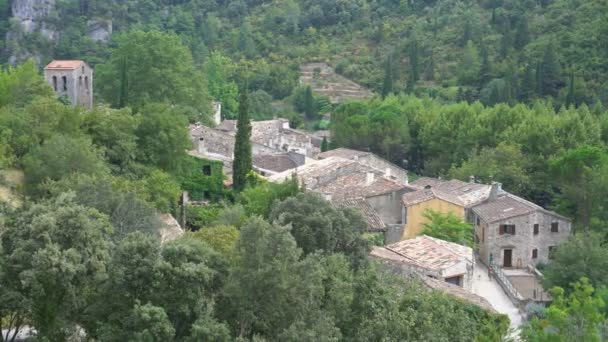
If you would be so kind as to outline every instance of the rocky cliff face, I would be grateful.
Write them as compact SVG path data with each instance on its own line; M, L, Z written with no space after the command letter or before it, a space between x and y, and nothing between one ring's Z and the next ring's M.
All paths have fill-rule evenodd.
M23 32L30 33L37 31L35 30L47 31L46 34L42 32L44 36L52 34L45 24L45 20L55 8L55 0L13 0L11 4L12 15L14 19L18 21L21 25Z
M62 24L56 27L54 23L61 23L61 6L56 4L57 0L11 0L12 19L14 23L5 38L7 43L3 54L7 57L10 64L17 64L28 58L33 58L38 62L44 59L53 58L53 48L60 39L62 34L61 29ZM86 28L82 33L95 42L107 43L112 33L112 21L101 17L92 17L87 22ZM31 34L39 34L46 40L41 43L39 39L30 40Z

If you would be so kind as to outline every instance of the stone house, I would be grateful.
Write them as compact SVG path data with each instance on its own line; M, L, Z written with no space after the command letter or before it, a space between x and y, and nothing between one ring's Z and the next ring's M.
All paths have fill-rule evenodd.
M386 231L385 240L391 242L399 240L402 225L401 204L401 197L407 192L416 190L401 180L387 175L382 171L360 163L356 160L347 159L339 157L329 157L325 159L309 162L302 166L268 177L269 181L280 182L291 179L292 175L296 175L300 183L307 189L321 194L335 205L352 207L360 211L368 223L368 228L372 231ZM379 226L384 224L385 228L381 230Z
M437 179L422 177L409 185L417 189L417 191L405 193L402 198L402 211L404 227L403 232L403 239L407 239L420 235L427 220L425 213L429 210L433 210L444 213L451 213L465 220L468 209L474 205L479 203L488 198L491 186L487 185L470 182L469 183L458 180L452 180L448 181Z
M220 130L208 127L201 124L193 124L189 126L189 133L193 147L189 154L197 157L224 162L224 173L229 176L232 174L232 165L234 158L234 154L235 136ZM252 154L254 159L260 155L274 155L281 152L260 144L252 143Z
M551 258L552 249L567 240L571 231L571 220L519 197L505 192L500 189L500 184L495 183L490 197L484 202L473 207L468 218L475 226L475 238L479 248L479 256L482 262L489 265L493 264L506 268L526 268L530 265L534 266L540 263L548 263Z
M93 70L84 61L76 60L54 60L44 68L44 77L54 90L58 97L64 97L68 98L72 106L80 106L89 109L93 107Z
M280 118L278 119L259 121L251 121L252 128L251 141L257 144L268 147L279 152L295 152L304 155L309 158L315 158L320 152L320 146L323 139L304 131L291 128L289 124L289 120ZM215 128L230 135L236 135L236 124L237 120L225 120Z
M474 259L473 250L469 247L423 235L415 238L401 241L382 247L374 247L370 253L371 257L377 260L397 274L408 275L416 273L460 287L471 292L474 267Z

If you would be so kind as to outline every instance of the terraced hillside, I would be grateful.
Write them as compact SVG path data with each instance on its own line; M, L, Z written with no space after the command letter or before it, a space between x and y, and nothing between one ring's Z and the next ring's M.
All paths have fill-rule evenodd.
M328 97L332 103L341 103L350 100L359 100L369 98L373 96L372 92L366 88L336 73L330 66L325 63L308 63L300 65L300 83L310 85L314 93Z

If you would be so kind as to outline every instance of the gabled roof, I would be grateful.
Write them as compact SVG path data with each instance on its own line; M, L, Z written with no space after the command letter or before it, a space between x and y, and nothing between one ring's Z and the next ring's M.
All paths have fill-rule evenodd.
M452 180L448 181L424 177L409 184L412 186L421 190L404 194L402 201L405 206L409 206L436 198L464 207L469 207L485 200L489 197L492 187L491 185L464 182L459 180Z
M384 222L381 218L378 212L363 198L359 197L360 198L345 199L343 200L333 201L334 206L340 208L351 208L357 210L362 216L367 223L367 227L369 231L383 231L387 228Z
M82 66L83 64L86 65L85 61L79 60L53 60L52 62L48 64L45 68L47 70L53 69L58 70L74 70Z
M341 157L347 159L355 159L353 158L358 157L365 156L371 154L371 152L366 152L345 148L339 148L331 150L324 152L323 152L318 155L318 159L325 159L331 157Z
M295 168L299 166L287 153L277 153L279 154L265 155L257 155L253 156L253 165L254 167L279 173L287 170Z
M312 190L322 193L332 194L332 198L339 199L353 198L362 197L366 198L376 196L406 189L406 185L387 178L377 173L370 172L358 172L339 177L321 186L315 188ZM372 173L374 176L370 182L368 173Z
M374 247L371 253L372 256L395 262L406 264L432 271L440 271L453 266L463 261L473 263L473 252L471 248L454 243L423 235L412 239L405 240L383 247Z
M515 217L529 214L538 211L569 221L569 219L551 211L546 210L540 206L533 203L522 198L509 193L506 193L494 199L491 199L472 208L473 213L474 213L487 223L491 223Z

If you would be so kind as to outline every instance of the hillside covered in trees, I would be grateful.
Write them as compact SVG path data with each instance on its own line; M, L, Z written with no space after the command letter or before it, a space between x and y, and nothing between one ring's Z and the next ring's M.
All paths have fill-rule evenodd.
M273 184L252 172L251 121L286 117L295 128L330 131L320 148L346 147L374 153L409 171L413 180L417 175L501 183L508 191L572 219L573 235L551 252L551 264L541 265L544 287L555 299L545 308L533 307L519 332L523 341L603 341L608 330L608 199L608 1L557 0L273 0L0 0L0 199L0 241L0 342L13 340L7 329L32 328L41 340L64 341L78 335L99 341L447 341L500 341L509 337L507 317L427 288L419 281L392 276L367 257L372 245L384 243L367 231L360 213L338 207L294 181ZM231 184L221 172L222 162L193 158L188 124L200 123L212 126L211 101L221 101L224 118L240 118ZM89 110L70 106L42 77L40 68L53 59L81 59L93 66L95 105ZM327 63L351 89L365 90L359 101L335 101L299 83L303 70L316 81ZM183 215L187 232L176 240L161 242L161 214ZM470 225L457 219L455 224L466 228L458 239L475 248ZM183 191L204 202L200 207L179 203Z
M133 28L146 30L155 29L175 32L188 47L199 66L209 59L212 52L217 51L239 63L250 63L253 81L249 83L252 90L263 91L276 100L290 95L297 82L298 63L317 60L328 61L340 73L380 93L407 91L439 98L446 101L481 100L484 104L526 102L536 98L553 98L556 104L593 104L598 101L608 102L608 71L604 62L608 57L606 38L608 32L607 5L601 1L539 0L461 0L371 1L364 0L334 1L319 0L233 1L166 1L162 0L128 1L73 0L59 1L53 6L41 1L40 6L51 6L37 18L39 30L26 34L15 18L10 19L10 1L0 1L0 35L10 32L2 49L2 58L37 56L43 62L52 59L85 59L94 65L107 61L114 38L108 43L91 40L91 25L110 20L115 35Z

